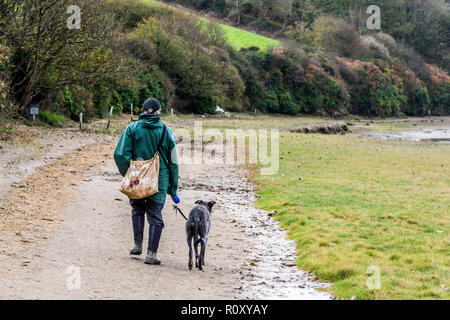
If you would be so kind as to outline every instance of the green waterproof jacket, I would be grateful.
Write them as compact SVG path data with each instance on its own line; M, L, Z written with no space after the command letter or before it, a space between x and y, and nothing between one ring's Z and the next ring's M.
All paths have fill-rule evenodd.
M121 136L117 145L114 155L115 162L122 176L125 176L130 164L130 160L148 160L154 157L157 151L158 145L160 143L163 131L163 124L159 116L154 116L141 114L139 120L130 124L125 130ZM175 138L173 132L167 127L160 149L159 192L149 198L157 203L164 204L166 199L166 194L176 195L178 187L178 174L179 172Z

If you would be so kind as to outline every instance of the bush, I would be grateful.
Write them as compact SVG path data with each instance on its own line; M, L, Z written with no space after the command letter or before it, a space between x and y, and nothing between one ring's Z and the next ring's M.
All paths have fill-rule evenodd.
M206 96L208 97L200 98L193 98L193 103L196 107L196 112L201 113L206 113L213 114L216 112L216 108L218 103L217 97L211 96Z
M127 28L131 29L136 27L139 23L153 15L157 14L162 15L170 15L174 9L168 8L170 7L160 5L156 3L146 3L141 0L108 0L107 3L117 20L118 20Z
M433 92L431 96L432 96L431 101L431 106L433 114L440 115L450 115L450 82L448 82L443 85L436 87Z
M416 114L424 114L428 112L431 102L429 97L428 90L426 87L420 87L416 92L415 96L416 96L417 105L418 107L416 111Z
M309 114L318 113L323 114L334 115L332 116L341 115L347 113L347 109L349 102L349 97L344 88L342 88L338 82L332 78L324 74L314 74L312 79L306 83L305 89L301 93L300 100L301 98L301 112Z
M276 113L280 112L280 107L279 100L277 94L273 91L268 91L264 97L260 109L261 111L266 112Z
M367 47L362 43L362 40L354 25L350 24L339 18L328 16L321 16L315 20L312 26L312 31L309 31L307 34L313 44L319 49L336 53L345 57L360 56L366 56L368 53Z
M0 113L4 114L9 115L13 114L13 108L10 104L10 80L11 76L9 68L10 66L10 62L9 58L8 53L9 48L5 47L0 43Z
M69 117L73 120L77 120L80 112L82 110L78 108L75 103L74 98L71 91L67 85L63 90L62 93L62 101L61 105L63 109Z
M94 92L93 103L94 103L97 114L101 117L106 117L109 112L109 110L111 106L112 98L111 94L111 90L106 84L102 83L103 84L98 85L94 88Z
M66 124L66 119L64 116L49 112L43 111L42 110L39 114L39 120L53 127L58 127L63 128Z
M54 104L59 112L65 114L73 120L78 122L80 113L83 113L83 118L87 120L98 115L94 101L94 95L91 91L86 88L80 86L76 86L72 87L67 86L58 94Z
M295 114L299 113L300 110L300 106L294 102L289 91L284 93L279 96L280 113L291 114Z

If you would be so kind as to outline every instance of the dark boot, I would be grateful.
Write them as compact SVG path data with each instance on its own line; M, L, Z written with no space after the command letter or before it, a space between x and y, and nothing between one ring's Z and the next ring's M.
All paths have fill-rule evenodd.
M133 248L130 252L131 255L142 255L143 240L145 220L145 202L137 200L130 200L130 204L132 205L132 219L134 238L134 242L135 244Z
M142 253L142 249L143 247L142 242L140 243L135 243L135 245L131 251L130 252L131 255L141 255Z
M159 265L161 264L161 260L156 257L158 256L156 256L159 246L159 244L163 227L158 225L150 225L149 230L148 251L147 258L146 256L145 262L146 264Z
M149 251L144 261L145 264L154 265L159 265L161 264L161 260L157 258L157 252L155 252Z

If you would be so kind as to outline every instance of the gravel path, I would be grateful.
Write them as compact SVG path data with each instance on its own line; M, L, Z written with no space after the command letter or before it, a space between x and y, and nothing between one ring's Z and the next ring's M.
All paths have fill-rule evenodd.
M314 280L309 274L298 269L295 265L295 245L268 215L252 206L255 196L241 169L214 165L185 165L180 168L182 209L187 214L197 200L214 200L219 204L213 214L213 222L207 250L205 272L189 271L187 267L188 252L185 237L184 219L173 212L171 203L167 202L163 213L166 226L163 232L160 249L161 266L148 266L143 264L143 256L136 258L129 255L132 242L132 231L129 205L126 197L117 190L121 179L111 159L115 140L101 143L97 149L94 145L79 151L84 162L93 159L100 164L90 166L78 183L71 184L66 197L42 194L43 207L25 220L24 224L43 226L52 223L52 228L28 228L30 243L11 251L12 240L6 236L0 225L0 299L250 299L254 298L265 299L331 299L332 295L315 289L330 287ZM49 221L41 219L48 216L44 205L50 205L49 199L63 204ZM60 158L53 165L55 171L62 170L68 159ZM38 180L29 180L25 192L32 193ZM10 235L21 240L23 235ZM43 171L39 170L27 179Z

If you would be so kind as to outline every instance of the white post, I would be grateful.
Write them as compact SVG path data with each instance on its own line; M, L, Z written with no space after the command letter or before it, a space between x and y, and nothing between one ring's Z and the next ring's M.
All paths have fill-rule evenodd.
M83 113L80 113L79 118L80 116L80 130L82 130L83 115Z
M171 110L171 116L174 116L174 111L172 107Z
M133 120L133 103L131 103L131 123Z
M110 108L109 118L107 126L107 129L109 129L111 121L113 111L113 107Z

